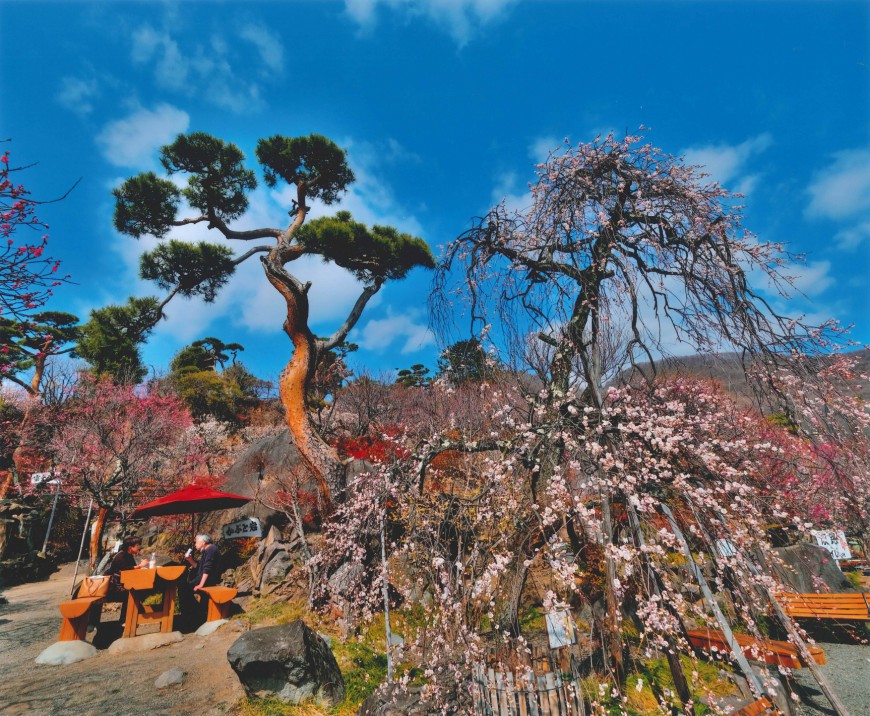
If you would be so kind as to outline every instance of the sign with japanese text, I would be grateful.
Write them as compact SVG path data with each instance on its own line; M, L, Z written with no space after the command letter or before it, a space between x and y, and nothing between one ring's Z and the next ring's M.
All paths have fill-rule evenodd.
M813 532L814 537L818 545L828 550L835 559L840 560L852 559L852 555L843 530L819 530Z
M222 530L223 538L228 539L257 537L258 538L262 537L262 527L258 519L253 517L246 517L230 523L223 526Z
M570 614L567 610L556 609L545 614L549 643L551 649L561 648L572 645L576 642L572 620Z

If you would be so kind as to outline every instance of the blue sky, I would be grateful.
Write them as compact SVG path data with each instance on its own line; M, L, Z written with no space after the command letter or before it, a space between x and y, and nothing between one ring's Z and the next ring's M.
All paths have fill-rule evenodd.
M56 197L81 176L83 181L67 199L40 210L51 226L51 250L77 283L59 290L51 306L86 317L91 309L158 291L137 278L137 256L154 241L134 241L113 232L111 189L125 177L157 167L157 149L183 131L205 131L240 145L254 167L253 149L259 137L323 133L347 149L358 180L341 204L362 221L391 224L427 239L434 252L468 227L470 220L504 197L521 206L534 166L567 137L576 144L612 130L620 135L644 125L653 144L705 168L727 188L746 193L746 226L764 240L783 241L809 259L796 278L803 295L786 306L789 313L854 323L853 339L870 343L868 271L870 267L870 5L862 2L540 2L517 0L347 0L343 2L57 2L4 0L1 4L0 135L11 138L14 163L40 162L22 178L38 198ZM161 369L180 346L209 335L246 345L242 360L263 377L274 378L289 356L290 344L281 330L282 304L255 261L240 271L214 306L177 299L143 351L147 363ZM405 281L385 285L350 336L361 346L354 367L378 373L422 362L434 368L438 350L425 313L431 275L417 270ZM336 330L360 288L342 271L316 261L292 267L311 283L314 331L324 335ZM288 191L260 186L242 225L284 225ZM199 227L178 237L218 239Z

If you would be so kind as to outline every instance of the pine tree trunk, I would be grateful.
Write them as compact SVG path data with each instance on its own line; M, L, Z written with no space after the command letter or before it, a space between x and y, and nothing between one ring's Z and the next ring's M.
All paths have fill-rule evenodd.
M309 310L307 289L283 269L279 251L262 260L267 278L285 299L287 310L287 316L283 328L293 344L293 355L281 374L279 380L279 392L289 430L302 460L318 482L322 509L326 513L331 511L334 497L343 487L343 470L336 451L323 441L315 427L309 413L306 397L310 380L314 373L318 358L316 339L308 327L308 316Z
M313 336L306 336L302 331L294 336L294 354L279 377L279 391L288 427L301 458L319 484L321 504L324 512L331 512L333 497L343 489L343 472L337 452L323 440L313 425L306 401L307 385L317 359Z
M108 508L100 507L95 521L92 528L89 549L89 555L90 573L93 574L99 561L101 549L102 536L107 516L109 511Z
M5 499L9 489L11 487L13 479L13 474L10 470L3 479L2 484L0 484L0 500Z

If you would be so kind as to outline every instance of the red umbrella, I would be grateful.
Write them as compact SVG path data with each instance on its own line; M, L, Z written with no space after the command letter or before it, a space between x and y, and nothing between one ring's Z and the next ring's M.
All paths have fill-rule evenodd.
M235 494L219 491L206 487L190 485L181 489L163 496L137 508L132 514L132 518L147 518L147 517L191 514L191 523L192 533L195 532L193 518L194 513L213 511L238 507L250 502L251 498Z
M218 491L210 488L190 485L172 493L170 493L137 508L132 514L132 518L141 518L213 511L238 507L249 502L251 498L235 494Z

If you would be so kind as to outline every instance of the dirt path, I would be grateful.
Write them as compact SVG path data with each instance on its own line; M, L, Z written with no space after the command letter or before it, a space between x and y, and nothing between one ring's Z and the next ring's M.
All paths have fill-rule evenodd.
M12 587L2 593L10 603L0 606L0 715L59 716L63 715L126 716L149 714L168 716L226 714L243 696L242 688L226 659L227 649L240 635L227 624L209 637L185 635L183 641L156 649L121 655L100 651L96 657L66 666L39 666L33 661L45 648L56 641L60 625L59 603L68 597L75 565L66 565L47 581ZM157 677L174 666L187 673L184 684L159 690L153 684ZM118 611L104 613L103 622L117 620Z

